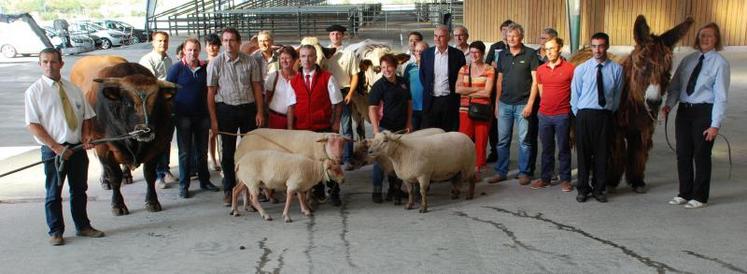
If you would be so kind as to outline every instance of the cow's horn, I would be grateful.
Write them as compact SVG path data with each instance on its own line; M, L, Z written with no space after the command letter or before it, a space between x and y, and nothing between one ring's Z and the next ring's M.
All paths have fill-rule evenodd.
M180 88L180 86L174 83L167 81L162 80L158 80L159 87L164 88Z

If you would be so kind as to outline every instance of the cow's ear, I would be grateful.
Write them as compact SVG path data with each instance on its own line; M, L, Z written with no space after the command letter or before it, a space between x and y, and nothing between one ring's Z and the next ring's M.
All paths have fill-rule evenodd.
M397 60L400 65L405 63L410 60L410 55L406 53L399 53L401 54L397 54L396 57Z
M181 87L180 86L174 83L166 81L160 80L158 80L160 91L164 99L168 100L172 99L175 94L177 89Z
M120 78L113 78L102 78L94 79L94 82L100 83L102 92L105 97L111 100L120 100L121 97Z

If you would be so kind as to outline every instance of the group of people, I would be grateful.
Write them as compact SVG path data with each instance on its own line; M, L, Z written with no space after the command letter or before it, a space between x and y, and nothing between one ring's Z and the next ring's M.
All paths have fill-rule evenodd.
M222 136L220 164L213 160L213 165L223 171L224 204L229 207L231 191L236 183L234 164L237 136L259 127L335 132L353 138L350 100L354 93L369 85L368 114L374 132L438 128L465 133L475 142L477 175L491 161L496 161L495 175L487 178L489 184L507 180L514 125L519 144L518 183L537 189L548 187L555 176L556 149L560 189L565 192L572 192L570 137L571 121L575 117L578 166L577 202L585 202L590 196L601 202L606 202L605 178L613 116L620 104L624 80L622 67L607 58L611 38L605 33L595 33L589 42L594 57L576 67L560 56L565 43L552 28L543 29L538 50L524 45L524 28L509 19L499 26L503 39L487 48L482 41L469 42L468 29L460 25L453 29L456 45L450 46L452 34L446 25L435 27L432 48L417 31L408 34L410 60L401 64L393 54L383 55L379 60L382 77L374 83L365 83L360 60L353 54L345 54L343 42L345 27L335 25L328 27L330 47L338 49L321 67L317 62L317 48L304 44L298 50L288 46L274 47L272 34L267 30L257 33L257 51L250 54L241 51L242 35L235 29L229 28L205 38L206 61L198 59L203 46L199 39L189 38L178 48L177 60L173 61L167 52L169 36L165 31L152 33L153 50L139 61L157 77L180 85L173 102L179 158L179 198L190 198L190 175L196 172L201 188L210 191L220 191L211 181L206 157L216 135ZM670 203L696 208L707 204L710 176L710 152L724 116L729 79L729 65L717 51L722 48L718 26L710 23L698 31L695 47L699 51L686 57L675 72L666 103L662 111L665 115L679 102L676 130L680 192ZM91 120L95 114L79 89L61 77L62 58L58 50L44 49L38 59L44 75L25 92L26 125L42 148L42 158L64 155L68 161L66 171L71 193L71 210L79 236L102 237L104 233L92 228L86 214L87 160L85 152L64 149L82 143L89 149ZM54 164L48 161L45 166L47 196L45 205L51 245L64 244L60 183ZM340 189L335 183L321 184L312 190L317 198L330 200L333 205L340 206ZM372 170L373 202L382 203L384 171L376 164ZM170 176L167 151L159 160L158 177L162 188ZM539 138L542 148L540 176L533 181ZM388 200L398 190L397 176L389 176ZM353 149L351 144L345 148L343 160L350 164ZM644 186L634 186L634 192L645 193Z

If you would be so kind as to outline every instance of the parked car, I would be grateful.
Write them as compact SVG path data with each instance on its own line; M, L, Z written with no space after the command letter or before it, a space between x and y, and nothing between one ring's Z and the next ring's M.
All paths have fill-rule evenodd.
M131 37L131 43L135 44L152 40L151 39L151 32L140 29L136 29L131 25L127 23L121 21L113 20L101 20L97 21L94 21L94 23L105 28L120 31L130 35Z
M52 45L48 38L32 17L27 13L19 14L0 14L0 53L7 58L12 58L18 55L29 56L32 54L38 54L42 49L52 47Z
M95 24L89 21L80 21L70 25L70 32L81 32L95 37L96 45L99 48L104 49L108 49L114 46L119 46L126 45L130 43L130 36L127 34L117 30L110 30Z
M96 45L93 38L84 33L68 32L66 35L64 30L56 29L48 26L43 28L54 47L60 49L63 54L75 54L83 52L92 51L96 49Z

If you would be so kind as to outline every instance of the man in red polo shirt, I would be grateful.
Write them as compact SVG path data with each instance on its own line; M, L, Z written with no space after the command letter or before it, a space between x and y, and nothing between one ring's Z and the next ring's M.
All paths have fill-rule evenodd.
M299 130L309 130L317 132L339 132L340 120L342 109L341 103L343 100L341 92L334 77L328 72L320 68L316 63L316 49L310 45L304 45L300 48L299 53L302 70L290 81L296 97L296 104L289 107L293 109L295 119L290 127ZM333 205L338 206L342 204L339 195L339 186L333 182L328 182L330 189L330 199ZM321 200L325 197L324 190L324 185L320 183L314 188L313 192L317 198Z
M560 52L563 46L563 40L556 37L549 40L543 45L548 61L537 68L537 75L538 89L542 99L540 104L538 116L539 120L539 134L542 146L541 165L541 178L534 181L530 186L533 190L549 186L554 169L556 141L558 150L559 172L561 191L570 192L573 188L570 182L571 176L571 158L569 138L570 118L570 88L573 77L574 69L573 65L560 57Z

